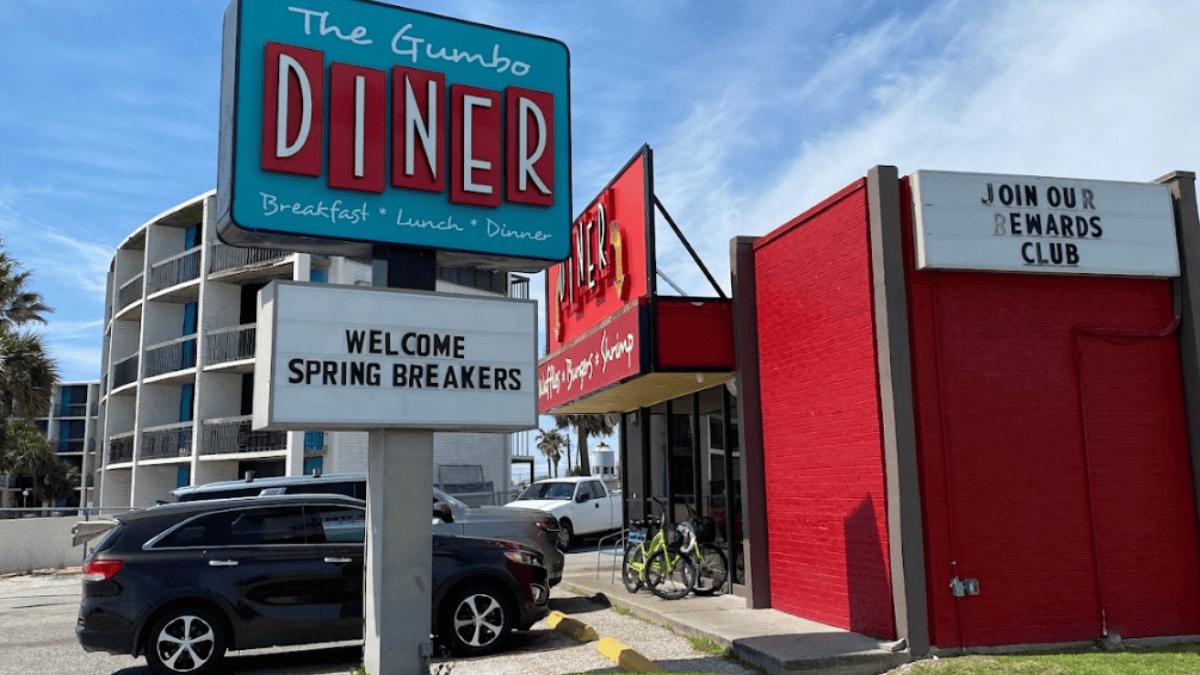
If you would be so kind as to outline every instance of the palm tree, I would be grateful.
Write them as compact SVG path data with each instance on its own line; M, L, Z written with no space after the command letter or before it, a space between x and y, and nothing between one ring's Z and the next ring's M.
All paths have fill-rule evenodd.
M48 410L53 390L59 379L57 363L48 356L42 336L31 332L16 332L0 324L0 422L6 422L16 416L31 420ZM6 425L0 425L0 448L5 446Z
M591 475L587 441L589 436L606 436L613 433L614 427L609 421L608 415L602 414L569 414L555 416L556 429L574 428L577 433L577 441L576 446L580 460L580 468L583 475Z
M4 251L0 251L0 328L10 328L34 321L46 323L43 313L53 312L52 308L44 304L41 294L26 290L25 286L33 270L18 271L19 263Z
M551 429L547 430L540 430L537 439L537 448L546 456L548 465L548 474L555 478L557 475L556 468L561 456L561 449L567 441L557 429Z

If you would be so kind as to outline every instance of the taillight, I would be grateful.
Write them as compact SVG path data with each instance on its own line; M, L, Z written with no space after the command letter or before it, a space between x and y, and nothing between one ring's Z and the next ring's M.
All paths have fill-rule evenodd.
M118 560L94 560L85 563L83 567L83 581L105 581L110 579L118 573L123 567L123 562Z
M548 525L547 521L543 520L536 521L536 526L540 529L544 531L549 529L549 525Z

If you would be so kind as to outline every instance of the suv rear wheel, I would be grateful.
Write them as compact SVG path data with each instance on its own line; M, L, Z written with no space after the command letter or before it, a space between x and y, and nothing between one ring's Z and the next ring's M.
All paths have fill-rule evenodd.
M178 608L169 611L158 620L147 635L144 650L150 670L157 675L174 675L185 673L192 675L204 675L213 671L221 660L226 650L226 639L222 624L207 611L197 608Z

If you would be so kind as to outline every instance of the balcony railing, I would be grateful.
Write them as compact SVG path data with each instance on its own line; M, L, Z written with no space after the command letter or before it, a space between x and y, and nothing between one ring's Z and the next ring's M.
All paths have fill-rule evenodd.
M252 431L252 416L235 417L209 420L204 423L204 442L200 453L205 455L247 453L282 450L287 449L287 433L282 431Z
M83 417L87 415L88 405L89 404L84 403L80 404L61 404L57 411L57 417Z
M211 249L209 272L215 273L230 269L282 259L291 253L287 251L275 249L243 248L221 245L216 245Z
M175 424L144 429L142 435L141 460L189 457L192 450L193 426L191 422Z
M57 453L61 454L80 453L84 453L85 442L82 440L60 440L57 444Z
M242 325L210 331L205 335L206 365L210 365L254 358L256 343L256 324L246 324Z
M134 449L134 432L110 437L109 446L109 454L107 464L112 464L132 462Z
M117 388L136 381L138 376L139 357L136 354L116 364L113 370L113 389Z
M200 258L201 250L197 249L190 252L186 252L163 262L158 263L151 268L147 292L152 293L198 278L200 273Z
M117 297L117 306L116 311L118 312L134 302L141 299L143 296L144 279L142 274L138 274L118 290Z
M194 367L196 363L196 335L190 335L146 349L146 378Z

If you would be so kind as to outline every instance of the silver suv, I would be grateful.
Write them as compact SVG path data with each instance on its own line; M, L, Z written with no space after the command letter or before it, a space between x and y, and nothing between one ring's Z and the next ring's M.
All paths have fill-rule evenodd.
M556 585L562 579L564 558L558 544L561 529L555 517L541 510L483 506L470 506L435 487L432 496L433 510L449 509L453 522L437 521L433 527L436 534L505 539L532 546L545 555L550 586ZM255 478L251 477L245 480L224 481L178 488L171 492L179 502L249 496L288 494L338 494L366 500L366 473L353 473Z

